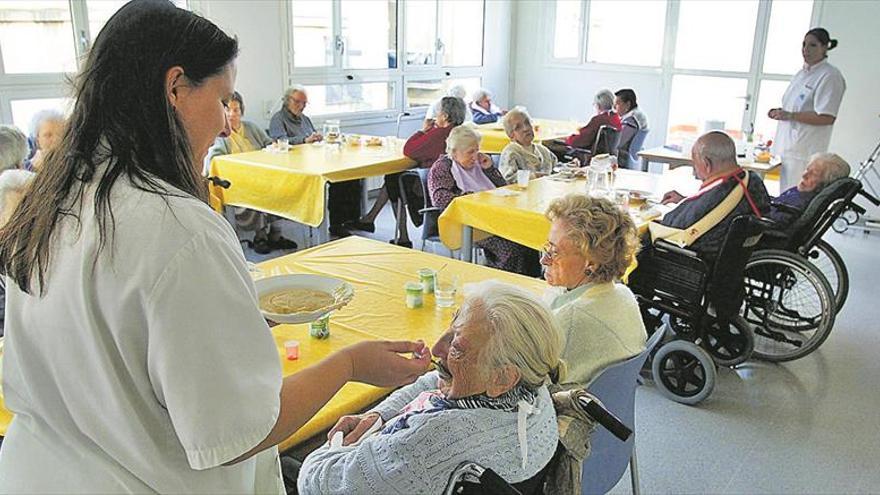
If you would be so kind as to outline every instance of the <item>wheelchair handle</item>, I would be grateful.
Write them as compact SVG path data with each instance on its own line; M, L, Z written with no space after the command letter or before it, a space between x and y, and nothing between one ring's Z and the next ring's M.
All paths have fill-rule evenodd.
M220 187L224 189L228 189L231 185L231 182L227 180L215 176L211 176L206 179L215 186Z
M621 441L627 441L632 434L632 430L623 423L609 411L602 406L599 402L590 397L580 397L578 400L585 412Z
M521 492L512 486L491 469L485 468L482 474L479 476L480 484L484 489L484 493L489 493L495 495L522 495Z
M880 199L878 199L863 189L859 189L859 194L860 194L876 206L880 206Z

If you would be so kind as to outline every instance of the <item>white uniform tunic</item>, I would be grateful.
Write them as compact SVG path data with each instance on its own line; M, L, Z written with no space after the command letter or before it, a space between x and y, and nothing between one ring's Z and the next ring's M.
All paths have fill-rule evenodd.
M824 60L810 67L806 66L794 76L783 97L782 108L788 112L814 112L821 115L837 116L840 104L846 88L844 77L836 67ZM833 125L813 125L787 120L777 122L777 131L773 146L773 153L782 156L781 191L796 185L807 166L810 156L815 153L828 151Z
M7 282L7 320L3 378L6 406L15 414L0 452L0 492L65 492L94 493L284 493L275 447L236 465L221 466L251 449L266 437L274 425L280 409L281 367L273 336L257 308L256 294L238 240L229 225L206 205L173 188L168 198L138 190L124 176L114 185L111 202L116 232L97 257L99 228L93 212L94 183L86 188L80 220L64 217L57 228L44 296L29 295Z

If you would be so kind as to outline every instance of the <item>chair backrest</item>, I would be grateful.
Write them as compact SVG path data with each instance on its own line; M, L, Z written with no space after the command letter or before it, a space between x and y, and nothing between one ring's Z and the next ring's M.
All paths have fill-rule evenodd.
M749 214L738 216L731 221L720 249L715 259L709 284L709 299L715 309L717 316L725 318L737 313L742 303L744 278L743 272L747 262L758 243L761 233L772 226L771 222Z
M429 168L420 168L403 172L399 178L399 186L402 199L408 211L416 226L422 225L422 241L439 236L438 218L440 212L430 211L422 211L433 206L431 201L427 183ZM413 193L418 191L422 192L420 196Z
M627 360L610 366L601 372L588 386L586 390L601 401L605 408L635 432L635 395L640 370L649 355L663 338L665 331L665 327L654 333L647 342L645 350L638 355ZM632 435L626 442L622 442L606 429L598 427L590 437L591 453L582 466L582 494L606 493L615 486L627 469L634 445L636 434Z
M848 203L856 196L861 189L861 182L851 177L845 177L834 181L826 186L812 199L803 212L792 224L787 230L788 240L786 248L793 251L802 250L808 252L846 208Z
M608 154L612 154L616 153L620 137L620 133L616 128L606 125L602 125L598 131L592 149L592 156L608 153Z
M640 129L633 138L629 148L629 169L637 169L641 170L641 166L639 164L638 152L643 149L644 143L649 131L648 129Z

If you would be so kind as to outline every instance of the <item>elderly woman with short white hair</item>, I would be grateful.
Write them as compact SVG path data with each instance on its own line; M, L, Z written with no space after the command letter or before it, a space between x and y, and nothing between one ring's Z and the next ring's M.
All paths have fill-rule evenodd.
M483 124L496 122L499 118L503 116L506 112L493 103L493 94L485 88L481 88L474 92L471 103L469 107L473 115L473 122L476 124Z
M600 128L604 125L610 126L619 131L621 130L621 123L620 116L613 111L614 101L614 95L609 89L601 89L595 95L593 101L593 107L595 111L595 115L590 119L586 126L582 127L577 133L571 135L565 139L565 144L571 147L585 149L592 151L593 146Z
M532 478L552 459L558 440L556 417L547 386L553 376L558 374L560 346L559 331L553 317L545 306L528 293L514 286L490 281L473 286L449 328L431 350L439 359L437 369L424 375L414 383L395 392L368 413L343 417L329 433L331 443L316 450L305 459L297 482L301 494L362 494L385 493L434 494L442 492L452 471L463 461L476 462L494 471L511 484ZM341 445L331 441L336 434L341 437Z
M523 107L514 107L501 119L506 133L511 141L502 151L499 166L500 171L508 183L514 183L517 179L517 170L530 170L532 178L551 174L558 161L557 157L546 147L542 144L534 141L535 134L530 115Z
M793 208L803 211L816 195L829 184L841 178L849 176L851 170L849 164L841 157L835 153L821 152L811 156L809 164L797 185L782 192L777 198L773 199L768 217L777 223L783 229L791 225L799 215L789 208ZM781 204L786 207L777 207Z
M61 140L65 124L65 116L58 110L49 109L43 110L34 115L29 129L32 148L24 163L24 169L30 171L35 171L41 167L47 153L54 149Z
M507 184L504 178L488 156L479 152L480 136L467 125L454 128L447 139L447 154L440 157L432 166L428 175L428 189L433 206L443 210L457 197L466 194L497 188ZM535 251L511 241L497 237L490 237L475 243L483 248L488 266L516 273L534 276L539 275L538 257Z
M581 194L572 194L553 201L545 214L551 222L549 239L543 251L541 262L544 266L546 281L553 287L547 294L561 329L563 338L562 359L566 362L567 372L560 379L561 384L584 387L600 372L610 365L637 355L645 348L646 332L637 302L632 292L620 281L633 260L639 244L637 230L631 217L607 199L594 198Z

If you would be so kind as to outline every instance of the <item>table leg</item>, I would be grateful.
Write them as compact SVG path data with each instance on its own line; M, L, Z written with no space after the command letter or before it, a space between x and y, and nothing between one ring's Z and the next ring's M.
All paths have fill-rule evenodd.
M646 157L642 156L641 159L641 167L643 172L648 172L649 170L649 161Z
M329 182L325 183L324 210L323 220L319 226L315 227L309 227L309 237L308 242L310 248L330 241L329 227Z
M473 244L473 228L468 225L462 225L462 237L460 259L466 262L472 262Z

